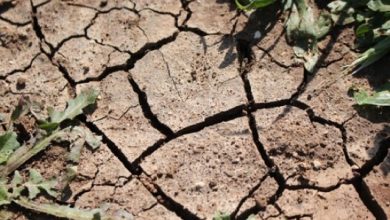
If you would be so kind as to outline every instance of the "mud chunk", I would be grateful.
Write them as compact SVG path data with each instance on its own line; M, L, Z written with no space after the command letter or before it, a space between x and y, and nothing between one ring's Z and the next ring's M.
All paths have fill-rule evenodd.
M20 77L17 79L16 86L17 90L21 90L25 88L26 86L26 80L27 82L26 78L22 77Z
M103 0L101 1L99 6L102 7L108 6L107 5L107 0Z
M212 191L217 191L218 190L217 185L217 183L213 181L209 182L209 184L210 189L214 190Z

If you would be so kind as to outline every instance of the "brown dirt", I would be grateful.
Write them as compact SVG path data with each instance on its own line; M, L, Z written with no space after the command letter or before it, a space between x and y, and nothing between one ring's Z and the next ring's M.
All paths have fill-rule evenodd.
M323 85L332 81L342 68L356 58L353 28L336 29L319 44L323 57L315 74L306 73L286 40L283 28L285 17L274 7L249 14L238 13L230 0L162 1L140 0L123 1L83 0L20 1L0 0L0 113L7 117L20 97L24 96L57 109L63 109L67 101L85 88L93 87L100 91L95 111L84 119L80 119L83 126L103 137L103 144L96 152L84 148L78 175L60 202L82 208L106 207L110 213L122 210L135 219L211 219L217 211L230 212L233 219L246 219L250 214L256 219L383 219L390 216L390 157L376 152L387 152L390 133L389 108L357 107L348 90L353 86L371 89L389 80L387 57L377 64L364 70L356 76L346 76L324 89ZM63 177L65 173L67 147L57 143L21 167L22 173L32 167L41 171L45 177ZM38 219L34 213L13 206L7 208L15 213L12 219ZM252 51L254 56L247 64L247 51ZM262 36L257 39L253 38L258 30Z

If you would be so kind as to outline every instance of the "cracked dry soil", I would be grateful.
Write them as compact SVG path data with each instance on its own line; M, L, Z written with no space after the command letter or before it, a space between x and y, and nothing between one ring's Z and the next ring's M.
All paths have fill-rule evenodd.
M307 73L296 59L284 36L283 25L286 17L274 7L247 15L237 12L232 1L224 0L160 0L108 0L47 0L0 0L0 112L9 114L20 96L28 96L33 100L62 109L69 99L86 87L95 87L101 94L93 114L81 118L82 123L92 131L103 136L103 144L98 151L83 150L79 177L71 183L69 196L58 202L82 208L97 208L107 203L110 211L122 209L132 214L135 219L211 219L217 211L230 212L233 219L244 219L253 214L255 219L387 219L390 215L390 163L388 150L390 145L389 109L357 108L347 91L353 84L367 89L389 79L388 67L389 57L355 77L348 76L338 81L325 90L320 89L323 82L330 80L357 56L353 49L353 27L334 30L320 45L322 55L318 71L314 74ZM41 171L45 177L64 175L65 161L63 147L54 145L27 163L23 169L33 167ZM14 219L49 219L16 207L11 208L15 213ZM257 30L263 33L259 40L252 37Z

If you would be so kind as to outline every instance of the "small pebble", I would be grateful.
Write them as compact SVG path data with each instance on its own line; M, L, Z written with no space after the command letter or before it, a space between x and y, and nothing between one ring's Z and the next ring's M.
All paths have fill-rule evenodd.
M319 170L321 167L321 162L317 161L319 160L314 160L312 164L315 170Z
M254 34L254 39L260 39L261 37L261 32L260 31L256 31Z
M195 183L195 187L194 187L196 191L200 191L203 187L204 188L206 184L205 183L200 181L200 182Z

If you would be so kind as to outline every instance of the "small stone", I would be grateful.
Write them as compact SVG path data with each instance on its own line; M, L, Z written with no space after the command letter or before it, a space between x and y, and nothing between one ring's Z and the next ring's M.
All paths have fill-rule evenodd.
M319 170L321 167L321 162L317 160L314 160L312 164L314 169L317 170Z
M298 158L298 153L297 152L293 152L292 155L293 157Z
M254 39L260 39L261 37L261 32L260 31L256 31L254 34Z
M205 183L200 181L200 182L195 183L195 187L194 187L196 191L200 191L203 187L204 188L206 184Z
M356 165L354 165L351 167L352 171L358 171L360 168Z

